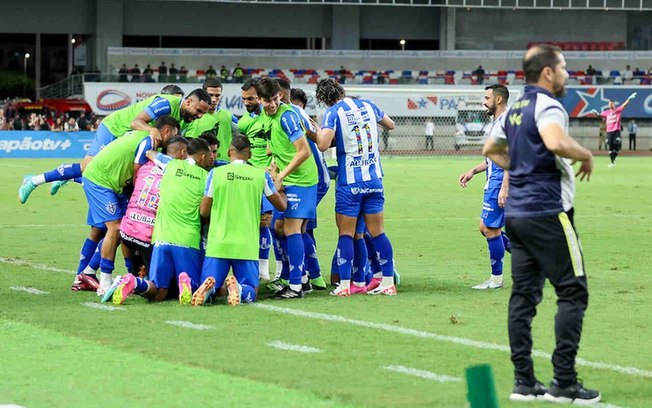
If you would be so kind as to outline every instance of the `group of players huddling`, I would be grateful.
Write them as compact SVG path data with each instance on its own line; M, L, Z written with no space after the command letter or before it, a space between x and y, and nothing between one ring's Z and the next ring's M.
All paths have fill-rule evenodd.
M383 229L384 193L378 143L378 126L393 130L394 122L372 101L347 97L342 86L330 78L319 82L315 98L327 107L320 126L304 112L308 99L301 89L292 89L287 81L265 78L247 81L242 87L242 100L248 112L239 119L219 106L223 87L219 80L212 78L184 98L183 90L171 84L155 95L105 117L82 163L64 164L43 174L25 176L17 194L24 204L36 187L49 182L52 196L70 179L82 184L89 206L87 221L92 230L82 245L73 291L96 291L103 301L121 304L133 293L155 301L178 297L181 304L204 305L223 295L231 306L256 300L260 280L265 280L275 299L297 299L314 290L327 290L317 258L314 234L317 206L328 190L331 176L336 178L335 207L339 238L331 267L332 295L344 297L354 294L395 295L399 277L395 272L392 246ZM113 278L117 248L122 250L128 273ZM335 146L337 154L337 170L329 171L322 153ZM275 250L276 274L270 279L268 260L271 248Z

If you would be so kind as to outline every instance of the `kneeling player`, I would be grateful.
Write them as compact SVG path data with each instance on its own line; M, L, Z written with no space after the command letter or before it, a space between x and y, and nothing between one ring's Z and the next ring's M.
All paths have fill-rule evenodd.
M202 218L210 218L206 255L202 270L202 284L193 295L192 304L196 306L203 305L227 280L228 305L253 302L256 297L259 279L258 259L261 212L261 202L264 195L279 211L285 211L287 204L285 196L277 192L270 175L262 169L251 166L247 162L251 156L251 145L249 139L243 136L234 136L229 151L231 163L214 169L209 174L200 210ZM234 276L225 278L231 268Z
M152 240L154 245L149 276L149 281L127 274L123 279L113 295L113 304L122 304L129 295L134 292L150 299L164 300L167 296L170 283L177 280L179 288L179 300L181 304L190 304L192 292L198 285L201 267L200 262L200 221L199 209L207 176L207 170L212 164L208 143L202 139L194 139L188 142L188 153L190 157L186 160L170 160L165 166L160 188L160 198ZM162 154L156 157L162 158Z

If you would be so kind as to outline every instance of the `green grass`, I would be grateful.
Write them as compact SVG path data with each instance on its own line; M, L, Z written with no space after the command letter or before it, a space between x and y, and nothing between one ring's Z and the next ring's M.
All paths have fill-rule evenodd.
M516 406L507 400L513 380L509 353L335 321L297 316L252 306L230 308L222 304L196 309L174 303L150 304L138 297L129 298L123 312L87 309L79 303L98 301L95 294L70 292L71 274L0 262L0 403L13 403L33 407L58 406L213 406L218 404L281 407L355 406L360 407L464 407L466 390L464 382L440 383L383 370L382 366L396 364L463 379L465 367L484 362L493 366L501 406ZM469 289L489 275L486 242L477 231L484 179L480 174L465 191L456 184L458 175L481 159L477 158L413 159L386 159L386 230L394 246L397 266L404 280L396 298L358 296L339 300L318 292L299 302L276 302L262 298L260 304L324 314L507 346L506 322L509 289L481 293ZM652 371L652 346L647 337L650 318L649 247L652 207L648 158L621 158L614 169L607 169L607 161L599 157L591 182L577 184L576 226L583 242L591 296L579 356L587 360ZM0 195L0 256L69 271L75 270L81 243L87 232L85 198L79 185L67 185L57 197L50 197L46 187L38 188L26 205L20 205L14 195L23 173L48 169L60 163L52 160L2 160L0 182L6 187ZM620 407L649 407L652 396L652 378L624 374L608 369L579 366L577 370L588 386L600 389L604 400ZM548 286L533 325L534 349L549 352L554 349L555 292ZM332 192L320 206L320 226L317 232L320 259L327 270L336 240ZM270 348L267 343L276 340L319 348L322 353L302 354ZM553 369L545 358L534 358L538 377L548 383ZM180 320L212 326L212 330L198 331L165 324L169 320ZM8 289L13 286L35 287L50 294L33 295Z

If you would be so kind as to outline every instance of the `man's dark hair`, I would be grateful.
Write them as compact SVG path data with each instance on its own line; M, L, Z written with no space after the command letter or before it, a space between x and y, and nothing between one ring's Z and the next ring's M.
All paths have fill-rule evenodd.
M234 135L231 142L231 146L237 150L238 152L242 152L244 150L248 148L251 148L251 144L249 138L245 136L241 135Z
M194 155L200 153L210 153L210 147L207 141L203 139L199 138L194 138L189 141L187 151L189 155Z
M205 131L198 137L204 140L210 145L217 145L219 149L219 140L218 140L214 131L210 130L211 131Z
M179 143L183 144L187 146L189 142L185 137L181 136L175 136L167 140L166 146L172 145L178 143Z
M308 99L306 94L302 89L298 88L292 88L291 91L290 96L291 100L297 100L301 102L304 106L305 107L308 103Z
M259 97L268 99L273 97L277 95L280 91L280 87L277 81L273 79L267 77L259 80L255 85L256 91Z
M180 95L183 99L184 91L178 86L173 84L169 84L162 88L160 92L161 94L174 95Z
M205 102L210 105L211 103L211 97L209 93L205 90L201 88L197 88L190 93L188 94L187 98L189 98L193 96L197 97L199 100Z
M275 79L281 89L285 90L289 90L291 89L291 85L289 81L285 79L281 78L277 78Z
M331 78L326 78L328 79L323 79L318 82L316 90L316 98L318 102L323 103L327 106L332 106L345 96L345 90L338 82Z
M223 88L223 85L220 79L216 78L207 78L204 82L202 88L205 90L210 87L212 87Z
M549 67L554 70L559 63L561 50L559 47L546 44L535 45L535 50L529 50L523 60L523 69L526 83L530 84L538 82L542 71L545 67Z
M501 96L503 99L505 103L507 103L509 99L509 92L508 88L504 85L500 84L493 84L486 87L485 86L485 90L492 90L494 96Z
M176 119L171 116L167 115L158 118L155 123L155 127L159 130L166 126L173 127L177 129L177 130L181 128L180 127L179 123Z
M259 79L250 79L246 81L245 81L241 87L241 90L246 91L247 91L253 87L254 89L258 80Z

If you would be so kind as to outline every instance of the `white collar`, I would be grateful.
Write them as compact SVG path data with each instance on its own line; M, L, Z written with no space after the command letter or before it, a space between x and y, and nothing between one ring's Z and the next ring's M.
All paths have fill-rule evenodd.
M194 165L196 164L196 162L193 158L189 157L186 160L189 164Z

